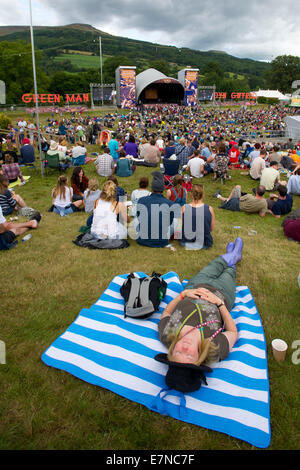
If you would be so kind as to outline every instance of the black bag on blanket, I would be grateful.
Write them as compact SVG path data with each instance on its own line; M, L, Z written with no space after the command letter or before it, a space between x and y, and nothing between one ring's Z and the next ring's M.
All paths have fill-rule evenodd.
M130 245L126 240L112 239L104 239L100 240L95 238L89 233L83 233L78 235L76 239L72 242L76 245L82 247L86 247L90 249L121 249L126 248Z
M124 315L125 317L140 318L147 318L157 310L161 301L165 295L167 287L167 283L162 278L160 274L153 272L152 275L141 278L136 277L133 273L129 274L123 285L121 287L120 292L125 301Z

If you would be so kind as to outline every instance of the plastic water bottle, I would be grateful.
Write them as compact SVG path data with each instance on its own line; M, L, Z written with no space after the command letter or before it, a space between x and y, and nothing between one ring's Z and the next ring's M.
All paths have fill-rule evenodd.
M26 241L30 240L32 236L32 234L30 233L26 235L22 238L23 243L25 241Z

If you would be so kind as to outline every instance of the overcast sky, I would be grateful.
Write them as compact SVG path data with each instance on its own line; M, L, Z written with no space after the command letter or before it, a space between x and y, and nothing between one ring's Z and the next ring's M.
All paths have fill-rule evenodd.
M33 25L41 25L56 26L73 23L86 23L110 34L180 47L188 47L204 51L211 50L220 50L235 56L269 61L279 55L289 54L300 56L300 12L298 0L185 0L32 0ZM29 0L0 0L0 25L22 25L30 23Z

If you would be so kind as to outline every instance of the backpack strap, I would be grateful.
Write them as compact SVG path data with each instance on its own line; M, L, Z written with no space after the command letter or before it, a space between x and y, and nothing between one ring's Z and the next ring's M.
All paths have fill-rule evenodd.
M154 312L154 308L153 303L149 300L149 288L152 278L147 277L142 279L134 278L131 279L132 284L128 301L125 310L125 316L133 317L140 317ZM137 307L138 303L140 303L140 307Z
M131 282L131 287L128 300L126 306L126 314L129 309L133 309L136 304L136 301L139 295L140 287L140 279L135 277L132 277L130 278ZM129 279L125 282L127 283L129 280Z

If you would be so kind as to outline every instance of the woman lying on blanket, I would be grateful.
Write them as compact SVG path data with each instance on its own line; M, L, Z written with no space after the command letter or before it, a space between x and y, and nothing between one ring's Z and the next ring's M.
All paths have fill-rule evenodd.
M241 260L242 254L243 242L241 238L237 238L235 243L231 242L227 245L227 252L214 260L191 279L188 283L185 290L178 295L164 310L158 327L160 340L169 349L168 354L160 353L154 359L170 365L166 376L166 384L171 388L184 392L190 392L199 389L203 380L206 384L204 373L212 370L204 364L221 360L226 358L237 339L237 329L230 313L235 301L236 281L236 271L235 264Z

